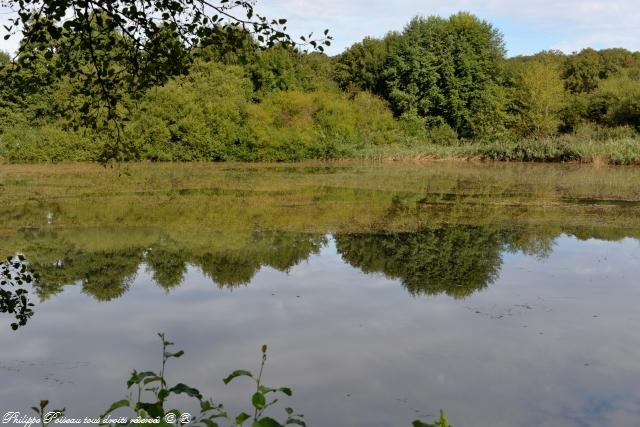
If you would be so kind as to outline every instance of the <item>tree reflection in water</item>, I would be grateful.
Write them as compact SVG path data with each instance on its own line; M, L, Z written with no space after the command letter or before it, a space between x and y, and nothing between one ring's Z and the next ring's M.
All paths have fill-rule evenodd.
M308 259L311 254L316 254L328 242L324 235L283 232L267 232L259 231L249 235L225 236L227 244L213 247L185 247L174 242L164 241L148 248L143 247L91 252L76 249L72 244L61 242L56 246L60 249L55 253L47 253L42 256L35 254L34 270L40 274L36 289L37 294L43 301L62 292L65 286L76 283L82 285L82 291L100 301L108 301L122 296L130 287L142 263L156 284L168 292L182 284L188 265L197 267L220 287L231 288L249 284L261 268L267 266L286 273L296 265ZM42 247L52 247L48 244Z
M443 293L456 298L464 298L494 282L499 275L502 262L501 256L504 246L501 233L495 229L478 227L462 226L411 233L384 234L380 235L362 234L346 235L335 237L338 251L346 262L366 273L379 272L390 278L399 280L411 295L432 295Z
M34 290L43 301L63 291L66 285L79 284L84 292L99 301L109 301L120 297L128 291L141 267L144 266L156 284L168 293L182 284L189 265L198 268L221 288L232 288L249 284L262 267L270 267L284 273L319 251L329 242L325 235L272 231L258 231L248 234L221 236L215 245L188 245L164 239L149 247L84 251L65 241L57 241L57 245L43 244L48 249L39 254L34 250L31 267L39 276ZM505 229L494 226L450 226L419 231L381 234L338 234L334 236L337 251L345 262L365 273L381 273L392 279L399 280L412 296L443 294L456 298L464 298L492 284L499 277L503 252L518 251L542 257L550 254L557 231L550 232L522 229Z

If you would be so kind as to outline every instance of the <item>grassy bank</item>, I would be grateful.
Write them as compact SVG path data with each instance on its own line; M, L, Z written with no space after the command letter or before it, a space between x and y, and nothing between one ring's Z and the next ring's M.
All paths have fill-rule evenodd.
M404 231L451 224L494 224L560 227L583 227L640 228L637 204L640 200L640 174L635 167L595 167L572 164L556 165L545 164L465 163L444 161L428 163L317 162L297 164L179 163L145 164L139 163L106 168L94 164L76 163L57 165L6 165L0 169L0 213L4 219L0 230L8 235L25 228L49 228L48 213L53 215L53 225L59 233L73 233L74 229L140 227L148 229L162 229L177 237L191 233L202 235L204 231L252 231L256 229L322 233L331 232Z
M430 140L404 139L389 131L390 142L386 144L367 143L361 140L350 143L341 138L327 144L312 142L297 148L280 145L276 142L276 147L263 144L262 151L247 155L238 152L211 158L215 161L245 161L256 162L326 160L395 161L451 160L478 160L485 161L574 163L621 165L640 165L640 136L629 136L602 140L589 137L571 136L532 139L500 138L484 141L459 141L446 145L437 144ZM11 142L3 144L0 139L0 164L22 164L55 163L72 161L87 162L101 162L104 142L86 140L83 144L82 136L60 132L51 133L47 130L32 129L13 136ZM126 161L208 161L206 157L186 151L178 155L163 154L147 146L143 152ZM54 142L44 147L43 142ZM384 139L384 134L375 136ZM85 150L90 145L93 150Z
M516 139L502 138L491 141L475 142L467 142L463 141L450 145L445 146L431 143L407 145L395 144L369 147L356 151L352 157L362 160L413 160L436 159L454 159L496 161L539 162L574 162L590 164L629 165L640 165L640 137L626 137L614 139L599 140L590 138L583 139L577 136L564 136L563 137L536 139Z

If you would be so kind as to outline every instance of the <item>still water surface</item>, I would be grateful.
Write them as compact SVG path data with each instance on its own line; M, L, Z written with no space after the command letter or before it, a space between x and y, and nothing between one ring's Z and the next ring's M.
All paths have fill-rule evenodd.
M34 316L14 333L8 326L11 317L4 313L0 327L0 411L26 411L41 399L49 399L55 407L66 406L68 416L76 418L101 414L110 403L123 397L129 371L159 369L160 353L156 332L163 331L187 354L169 365L168 381L189 383L232 409L242 410L250 388L241 381L224 387L221 379L234 369L258 369L260 344L269 344L269 359L265 378L268 385L292 386L295 396L286 400L314 426L408 426L413 419L431 421L442 407L455 427L546 426L640 426L640 235L637 185L640 172L632 169L604 171L512 166L495 169L457 165L301 169L256 171L254 167L201 171L247 185L213 191L211 186L176 193L164 188L140 197L138 184L121 183L117 194L73 178L80 188L56 197L70 172L54 171L64 177L49 181L51 174L16 169L4 176L5 223L2 246L7 255L23 252L41 279L30 291L34 304ZM213 197L220 197L215 217L158 214L158 197L168 197L176 207L192 213ZM11 199L6 194L19 188L30 193L26 201ZM256 214L256 208L276 210L281 222L269 216ZM338 179L351 190L346 193L327 183ZM265 179L271 179L273 188L255 189ZM116 226L136 214L138 223ZM223 217L229 211L251 216L236 218Z

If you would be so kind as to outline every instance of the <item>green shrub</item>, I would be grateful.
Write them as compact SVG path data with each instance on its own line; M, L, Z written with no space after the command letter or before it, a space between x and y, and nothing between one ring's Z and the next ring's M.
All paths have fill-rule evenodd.
M538 162L557 162L576 161L581 159L580 153L570 144L563 140L553 139L530 139L512 140L504 139L478 145L477 152L482 158L494 160L511 161Z
M196 62L189 76L177 78L164 86L151 89L125 129L125 138L132 147L133 159L177 160L181 161L196 160L223 160L234 159L230 154L230 147L237 145L242 138L247 106L250 101L252 91L251 84L240 67L226 66L211 62L207 63Z
M637 132L631 127L627 126L607 127L589 123L583 123L576 127L572 135L576 137L579 141L590 140L601 142L609 140L616 140L629 138L633 138L638 136Z
M89 161L97 159L102 145L98 142L96 137L86 130L82 129L77 131L65 131L54 125L47 125L40 127L31 127L20 125L6 128L0 136L0 156L12 162L20 163L25 162L50 162L73 161Z
M367 145L378 145L387 143L398 138L400 131L383 101L370 94L363 92L350 99L338 92L328 91L303 92L299 91L287 91L270 94L261 104L251 105L248 109L248 124L254 143L255 157L259 160L282 161L300 160L306 158L334 158L345 157L354 150Z
M450 146L458 144L458 136L455 130L445 123L441 125L428 130L427 135L428 139L434 144L444 146Z
M398 119L399 126L407 136L418 139L423 140L427 139L427 124L425 118L420 116L416 113L414 111L410 111L401 115Z
M635 164L636 165L640 164L640 139L636 137L637 138L626 138L619 140L609 142L613 147L608 150L608 162L612 164L627 165Z

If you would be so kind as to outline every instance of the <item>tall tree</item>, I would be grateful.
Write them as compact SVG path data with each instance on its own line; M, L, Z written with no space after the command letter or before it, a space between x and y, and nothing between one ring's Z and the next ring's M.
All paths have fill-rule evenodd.
M569 56L566 62L563 76L567 90L575 94L582 93L587 93L591 92L597 88L604 69L601 56L593 49L584 49L578 54Z
M399 38L399 33L389 33L382 39L367 37L360 42L354 44L338 57L335 67L334 77L342 89L356 88L361 90L365 90L380 95L384 95L386 90L386 84L384 78L384 74L385 66L389 56L389 51L392 44Z
M560 114L565 104L565 94L564 85L560 75L560 70L552 63L540 60L532 60L518 65L515 74L515 86L513 92L513 107L516 117L516 127L519 132L525 135L547 136L556 133L561 123Z
M431 125L447 124L463 136L474 136L485 133L495 125L500 108L500 92L499 87L500 63L505 53L502 35L490 24L468 13L459 13L447 19L438 17L414 18L405 29L390 53L386 66L387 96L396 114L415 113L426 118Z

